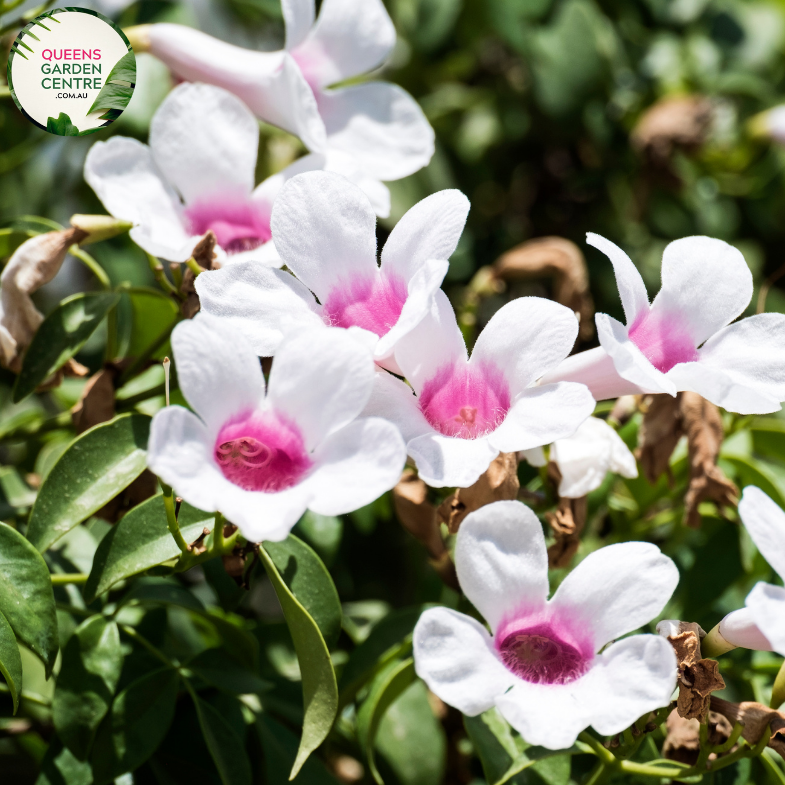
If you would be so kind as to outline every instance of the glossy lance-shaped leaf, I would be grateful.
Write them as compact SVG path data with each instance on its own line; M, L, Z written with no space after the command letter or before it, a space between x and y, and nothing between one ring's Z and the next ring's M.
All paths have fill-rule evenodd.
M294 778L312 751L316 749L328 735L337 714L338 696L336 679L328 649L317 624L285 583L264 547L260 546L259 554L281 605L294 644L301 670L304 705L303 729L299 748L289 779Z
M58 632L55 603L49 570L42 557L31 544L17 531L4 523L0 523L0 611L5 617L18 639L34 652L45 663L47 679L51 673L58 650Z
M223 648L210 648L200 653L186 663L187 669L208 684L221 690L239 695L246 694L257 694L269 691L274 687L273 683L260 678L256 673L240 664Z
M80 760L85 760L89 753L97 728L109 709L120 675L124 658L117 623L97 614L83 622L75 631L64 648L52 706L53 720L56 731L68 749Z
M22 367L13 389L13 401L18 402L34 391L36 387L73 357L89 338L111 308L119 302L120 295L112 293L80 293L67 298L41 323L25 354Z
M128 104L133 93L136 80L136 61L133 51L129 51L126 55L120 58L109 73L103 86L87 114L91 114L100 110L115 109L124 110Z
M30 541L41 553L75 526L86 519L129 485L146 467L146 448L149 435L150 417L138 414L126 414L96 426L76 438L57 461L42 484L32 511L27 535Z
M16 715L22 688L23 671L21 657L14 632L4 615L0 612L0 670L9 688L13 703L13 711Z
M137 506L125 515L102 540L97 549L85 590L85 598L88 604L119 581L176 558L182 553L168 530L166 513L162 496L158 495ZM214 514L201 511L183 502L178 517L180 528L186 542L190 543L197 539L205 528L213 529Z
M368 695L357 713L357 736L366 756L372 776L379 785L384 785L377 768L374 753L374 746L380 722L389 707L411 684L415 678L414 663L412 657L407 660L389 663L377 676L372 684Z
M94 779L89 763L80 761L66 748L62 744L56 735L54 736L41 763L41 771L34 785L93 785Z
M207 747L219 773L223 785L248 785L251 781L251 769L243 741L215 708L201 698L188 686L196 709L197 716Z
M283 541L265 543L265 548L282 578L296 598L303 606L318 625L326 644L330 648L336 644L341 630L342 611L338 594L331 577L324 564L312 548L292 534Z
M179 679L178 672L170 668L163 668L149 673L135 680L118 695L112 706L111 711L100 725L95 741L91 761L96 784L109 782L121 775L137 768L148 759L164 739L174 716Z

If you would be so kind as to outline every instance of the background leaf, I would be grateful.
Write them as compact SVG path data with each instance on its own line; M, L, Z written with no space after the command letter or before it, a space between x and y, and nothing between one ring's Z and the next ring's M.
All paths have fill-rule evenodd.
M15 635L5 615L0 612L0 671L5 679L11 693L14 715L17 712L22 689L23 671L21 658Z

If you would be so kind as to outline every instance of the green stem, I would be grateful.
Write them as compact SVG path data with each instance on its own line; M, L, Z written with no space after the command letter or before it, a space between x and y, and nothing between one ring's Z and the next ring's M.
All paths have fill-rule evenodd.
M164 384L162 383L149 389L125 398L117 399L117 408L120 412L134 408L137 404L145 401L151 398L160 396L164 394Z
M121 630L144 648L148 650L151 654L171 668L177 669L179 665L171 660L153 644L140 634L132 627L119 622L118 626Z
M672 761L667 761L672 767L662 766L657 766L650 763L644 764L624 760L617 763L622 772L640 776L675 779L683 782L685 777L693 776L694 772L691 771L691 767L678 768L676 763Z
M168 528L178 546L183 554L190 555L190 549L188 544L186 543L180 530L176 516L173 492L171 487L161 482L161 486L163 491L163 498L166 511Z
M595 755L602 761L606 763L615 763L616 761L615 756L590 734L586 731L582 731L578 738L592 748Z
M39 694L31 691L22 690L20 696L21 700L25 700L47 708L51 707L51 701ZM0 693L11 694L10 690L6 684L0 682Z
M762 764L774 781L780 785L785 785L785 776L777 760L778 757L774 751L767 748L759 758Z
M213 535L213 542L211 550L217 554L223 554L225 546L224 533L225 518L220 512L216 512Z
M770 705L771 708L776 709L785 701L785 662L784 660L773 683Z
M87 618L96 615L95 612L69 604L56 602L56 609L80 617Z
M175 288L166 276L163 266L156 257L150 254L146 254L150 268L153 273L155 280L164 291L178 300L183 300L180 294Z
M43 433L50 431L68 427L72 425L72 416L70 411L65 411L53 417L43 420L38 420L32 423L27 423L0 435L0 440L5 441L9 441L22 440Z
M594 767L585 781L583 785L601 785L610 773L608 769L608 764L600 760L599 760Z
M75 244L69 249L69 253L79 259L95 276L99 281L103 289L108 290L112 289L111 282L107 274L104 270L92 256Z
M203 272L203 268L197 263L194 257L190 257L186 262L187 267L192 271L195 277L199 275Z
M88 579L89 575L82 573L66 573L64 574L51 574L50 577L52 585L55 586L70 584L78 584L85 583Z
M11 92L10 87L4 85L0 85L0 99L5 98L11 97L12 93Z
M214 545L202 553L196 554L191 553L182 555L175 568L175 572L184 572L189 569L213 558L231 553L240 537L239 529L227 539L222 540L222 546L220 550L216 549Z
M734 727L730 737L722 744L711 747L712 752L719 754L726 752L734 746L743 732L743 725L737 722Z

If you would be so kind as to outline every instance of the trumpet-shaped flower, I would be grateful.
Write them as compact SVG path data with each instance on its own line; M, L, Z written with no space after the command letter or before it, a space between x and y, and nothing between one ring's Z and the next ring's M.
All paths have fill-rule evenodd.
M273 52L251 51L223 42L188 27L165 23L130 30L129 34L136 50L148 49L182 79L219 85L239 96L259 118L299 136L311 151L339 150L356 158L364 170L380 180L397 180L426 166L434 152L434 133L414 99L396 85L377 81L328 90L331 85L362 75L382 64L391 52L396 40L395 28L381 0L324 0L315 21L315 0L284 0L282 6L286 30L285 49Z
M498 501L467 515L457 535L455 561L460 587L489 625L490 633L475 619L447 608L426 609L414 629L415 671L439 698L472 717L495 706L528 743L554 749L568 748L589 724L603 736L618 733L646 713L668 704L678 676L676 658L670 643L656 635L642 634L611 642L649 622L661 611L679 581L676 566L652 544L635 542L607 546L589 555L569 574L549 601L547 552L541 524L532 511L517 501Z
M550 460L556 463L560 471L561 477L558 492L560 497L573 498L580 498L600 487L608 472L614 472L628 478L636 478L638 474L635 457L615 430L603 420L593 417L588 417L572 436L555 441L550 450Z
M597 235L589 234L586 241L604 252L612 262L627 322L626 326L606 314L596 314L596 324L601 347L572 356L544 381L572 380L586 384L598 400L633 392L666 393L674 395L679 391L691 390L727 410L744 414L776 412L785 398L785 315L768 313L752 316L731 324L747 307L753 291L752 276L741 253L727 243L707 237L690 237L672 242L665 249L662 261L662 288L650 305L644 282L629 257L616 245Z
M438 290L428 315L396 344L395 360L412 388L389 374L379 373L366 413L384 417L397 424L407 443L408 454L415 461L420 477L432 487L466 487L474 483L500 452L524 451L570 436L593 411L595 401L584 385L566 382L535 387L537 379L554 367L569 353L579 329L573 312L552 301L532 297L520 298L505 305L493 316L476 342L470 359L448 297Z
M200 238L210 229L215 233L221 261L255 260L281 266L271 239L270 221L273 203L283 184L293 175L311 169L336 169L349 176L357 176L373 195L374 183L358 173L352 159L341 154L308 155L253 188L259 135L258 123L246 106L234 95L211 85L183 84L170 93L156 113L151 123L149 147L132 138L114 137L91 147L85 163L85 177L108 211L116 217L133 222L132 239L148 253L179 263L188 259ZM377 199L376 203L384 212L389 206Z
M245 341L221 321L202 314L177 326L171 337L180 388L196 414L176 405L161 410L153 419L148 451L148 466L188 502L206 511L221 511L252 541L283 539L307 508L324 515L339 515L366 505L397 483L405 461L405 447L395 426L377 418L357 419L370 393L374 374L370 352L345 331L324 329L293 334L282 344L273 364L267 390L258 357Z
M429 196L407 212L392 231L381 254L381 267L376 262L375 215L364 192L339 175L312 171L293 178L282 188L272 212L272 234L276 249L292 274L278 270L262 269L259 265L243 264L200 275L195 282L203 310L226 319L250 341L260 356L273 356L281 339L289 330L307 326L329 325L346 328L359 327L378 337L374 356L377 362L397 371L393 356L396 343L423 319L448 269L448 259L458 242L469 208L468 199L458 191L446 190Z

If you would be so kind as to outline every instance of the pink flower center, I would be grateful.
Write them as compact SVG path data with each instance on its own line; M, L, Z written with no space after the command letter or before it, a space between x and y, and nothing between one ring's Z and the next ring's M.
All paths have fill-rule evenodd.
M202 235L209 230L213 231L219 244L228 255L254 249L271 240L270 217L270 210L267 205L255 203L247 198L233 195L196 201L184 210L190 232L195 235Z
M567 684L581 677L589 668L593 657L582 651L581 647L561 636L550 623L542 623L531 627L517 630L505 635L497 647L502 661L509 670L525 681L538 684Z
M698 352L688 328L674 316L661 315L650 311L637 319L628 332L629 338L641 351L648 360L662 373L666 373L677 364L696 361L698 357Z
M323 305L324 319L329 325L343 327L358 326L381 336L385 335L397 322L408 295L407 287L404 281L398 277L379 272L379 274L355 280L345 285L333 288Z
M423 386L418 398L420 409L431 426L444 435L468 439L475 439L493 431L502 423L510 407L510 396L508 384L499 370L491 366L456 363L442 366Z
M214 449L214 457L223 474L230 482L248 491L278 492L297 484L313 465L306 452L301 434L293 424L271 413L252 413L244 415L224 425L217 437Z

